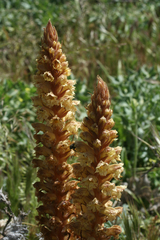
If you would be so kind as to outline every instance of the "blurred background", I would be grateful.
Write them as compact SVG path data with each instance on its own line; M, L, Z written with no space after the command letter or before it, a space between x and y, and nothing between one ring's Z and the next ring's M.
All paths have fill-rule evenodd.
M127 184L128 188L122 196L122 203L117 203L124 206L123 217L113 224L120 224L123 230L120 240L156 240L160 239L160 146L159 132L160 128L160 7L160 0L151 0L71 0L0 0L0 6L0 185L7 194L11 202L11 209L17 216L20 208L29 214L25 221L29 229L29 239L37 240L36 234L38 230L34 218L36 214L37 203L32 185L36 177L36 173L32 166L32 161L34 154L34 144L32 123L36 121L35 110L32 106L31 97L35 94L36 90L32 83L33 77L36 72L36 59L39 54L43 30L49 19L57 30L63 51L66 55L72 72L71 79L77 79L75 98L81 101L81 105L77 109L77 120L81 121L86 115L85 107L90 100L90 95L93 91L96 83L96 76L100 75L109 87L112 100L113 117L119 136L115 144L122 147L121 158L125 168L120 184ZM6 218L0 211L0 219ZM112 225L108 221L107 226Z

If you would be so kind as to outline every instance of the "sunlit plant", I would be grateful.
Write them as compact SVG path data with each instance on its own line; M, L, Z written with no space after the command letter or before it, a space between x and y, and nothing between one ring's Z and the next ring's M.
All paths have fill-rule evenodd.
M35 137L37 145L35 149L36 156L33 162L34 167L38 168L37 175L39 179L34 185L36 189L36 195L40 204L37 209L38 213L37 220L41 231L45 240L50 239L54 240L59 239L85 239L89 240L100 239L108 239L112 236L117 240L121 231L121 227L115 225L109 228L104 227L105 222L114 220L122 213L122 207L112 207L112 199L119 199L125 186L115 186L111 179L119 179L123 170L123 165L120 161L120 156L121 148L117 147L113 148L109 146L117 137L117 130L111 130L114 125L114 121L111 117L112 111L110 108L110 99L108 87L99 76L98 79L98 84L87 108L87 112L88 116L82 121L80 138L84 141L76 141L74 144L69 136L77 134L79 124L75 119L75 113L78 102L73 100L74 94L74 87L75 81L66 79L70 74L70 70L65 56L62 52L61 45L58 41L57 33L50 20L44 30L44 35L40 55L37 61L38 72L35 77L35 85L37 89L37 94L33 99L33 103L37 110L37 117L40 122L32 124L36 131ZM78 155L77 163L71 165L67 163L68 158L74 154L74 149Z

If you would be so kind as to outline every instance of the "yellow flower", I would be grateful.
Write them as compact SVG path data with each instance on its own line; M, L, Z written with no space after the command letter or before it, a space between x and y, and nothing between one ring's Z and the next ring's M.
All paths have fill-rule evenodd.
M100 161L97 166L96 168L96 172L100 174L100 176L105 176L109 173L108 168L109 170L109 164L102 161Z
M81 181L80 184L83 188L87 188L90 192L91 191L98 186L98 178L97 177L93 175L90 175L88 176Z

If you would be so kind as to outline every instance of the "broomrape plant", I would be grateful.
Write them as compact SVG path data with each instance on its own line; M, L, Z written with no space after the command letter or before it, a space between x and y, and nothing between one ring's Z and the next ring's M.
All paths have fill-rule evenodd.
M44 36L42 42L42 47L40 56L37 61L38 65L38 72L35 78L35 85L37 88L37 95L33 99L34 106L37 108L37 115L38 119L41 123L32 124L36 131L35 138L37 143L36 152L36 157L33 161L33 165L38 168L37 177L41 180L34 184L38 200L41 204L38 208L38 216L36 217L39 223L41 232L43 233L45 239L62 239L67 232L66 225L68 223L70 215L74 212L74 207L71 202L71 195L76 187L78 181L68 181L70 176L72 173L72 167L66 162L73 152L69 149L72 142L68 139L71 135L76 134L78 125L74 118L76 108L74 107L78 102L73 100L74 87L75 81L66 79L70 74L70 70L66 61L66 58L61 49L61 45L58 41L57 31L52 26L50 20L44 30Z
M74 87L75 81L66 79L70 74L70 70L65 56L62 52L56 31L49 21L44 31L40 56L37 61L38 65L38 71L35 77L35 85L37 88L37 96L33 97L33 101L34 105L37 109L37 116L40 123L32 124L36 132L35 137L37 145L35 149L36 156L33 162L34 167L38 168L37 175L39 179L34 185L36 189L36 195L40 204L37 209L38 213L37 220L44 239L59 240L67 239L74 240L78 239L97 240L114 238L118 239L121 230L120 226L113 226L107 229L104 225L105 222L114 220L122 213L122 207L117 207L113 208L111 199L120 199L121 193L125 188L125 186L115 186L111 179L119 179L123 169L123 165L120 161L120 156L121 148L117 147L113 148L109 146L117 137L117 131L111 130L114 125L111 115L109 91L106 85L100 77L98 77L98 84L91 98L91 102L87 108L88 116L82 121L80 137L83 141L72 142L70 136L76 135L80 124L76 121L74 117L78 101L73 100L74 94ZM67 159L74 154L74 150L78 156L77 162L71 165L67 163Z
M77 141L74 145L75 149L78 153L78 163L74 164L73 166L75 177L80 180L79 187L72 196L73 196L73 202L81 204L81 209L76 218L72 221L70 225L73 230L75 235L79 236L83 239L93 240L98 239L109 239L112 235L116 240L121 231L120 226L113 226L107 229L103 226L106 221L112 221L116 219L116 217L120 215L122 211L122 207L117 207L113 208L111 199L118 199L121 197L121 193L125 188L125 186L116 186L110 181L114 178L119 180L122 170L123 172L123 163L118 163L120 160L120 156L121 148L119 147L112 148L108 146L114 141L117 136L117 130L111 130L114 125L113 119L111 119L112 111L110 108L110 102L109 91L106 85L100 77L98 77L98 84L91 98L91 102L87 107L87 116L83 121L81 128L82 131L80 136L83 141Z

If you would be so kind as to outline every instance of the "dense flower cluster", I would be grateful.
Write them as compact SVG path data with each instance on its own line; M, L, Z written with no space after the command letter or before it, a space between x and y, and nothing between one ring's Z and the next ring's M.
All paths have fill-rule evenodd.
M32 124L36 131L35 137L37 145L35 149L36 153L36 157L33 161L34 167L38 167L37 176L40 180L34 184L36 191L36 195L40 204L38 208L38 216L36 217L39 223L41 232L43 233L44 239L50 240L63 239L67 232L66 225L68 222L71 214L74 213L74 208L70 201L70 197L76 187L77 183L76 181L70 181L68 185L68 179L72 173L72 167L66 162L72 153L69 146L73 143L69 140L69 136L76 134L78 126L78 124L74 119L77 101L73 101L75 81L66 79L70 75L70 71L66 58L61 49L61 45L58 41L57 31L52 26L50 20L44 30L44 36L42 42L42 47L40 55L37 61L38 69L37 75L35 77L35 85L37 88L37 96L33 97L33 101L34 105L37 109L37 116L40 123Z
M125 188L125 186L114 186L116 185L110 181L113 179L119 179L123 170L123 165L120 161L120 156L121 148L117 147L113 148L109 146L116 138L117 134L116 130L111 130L114 125L114 121L111 117L112 111L110 108L110 98L107 86L102 79L98 76L98 84L91 99L91 103L87 106L88 116L84 118L83 122L81 126L82 131L80 136L83 141L79 141L75 142L74 147L78 155L78 163L73 164L75 177L80 180L79 187L72 196L75 204L81 204L81 209L78 208L79 213L77 217L71 221L70 227L73 231L73 235L78 237L75 239L100 240L104 239L106 240L113 236L117 240L122 229L118 226L113 226L109 228L104 227L105 222L114 220L122 213L122 207L117 207L113 208L111 199L118 199L121 197L121 193Z
M39 179L34 185L36 189L36 195L40 204L37 209L38 215L36 218L39 224L44 240L76 240L80 239L93 240L107 240L112 236L117 240L121 229L119 226L113 226L107 229L104 225L105 222L114 220L122 213L122 207L112 207L113 199L120 199L124 186L116 186L112 179L119 179L123 170L123 165L120 161L121 147L110 147L110 144L117 138L117 132L112 129L114 122L111 116L110 101L109 92L107 86L99 76L98 83L87 109L88 116L83 119L80 136L83 141L77 141L74 143L70 140L70 136L77 134L79 124L75 119L75 106L79 103L73 99L74 95L74 87L75 81L66 79L70 74L70 70L65 56L62 52L56 31L49 21L44 31L41 53L37 61L38 71L35 77L35 85L37 88L37 96L33 97L33 103L37 110L37 117L40 122L32 124L36 132L34 136L36 140L37 145L35 149L36 156L33 162L34 167L38 168L37 175ZM77 162L71 165L67 163L67 159L74 154L74 149L78 157Z

